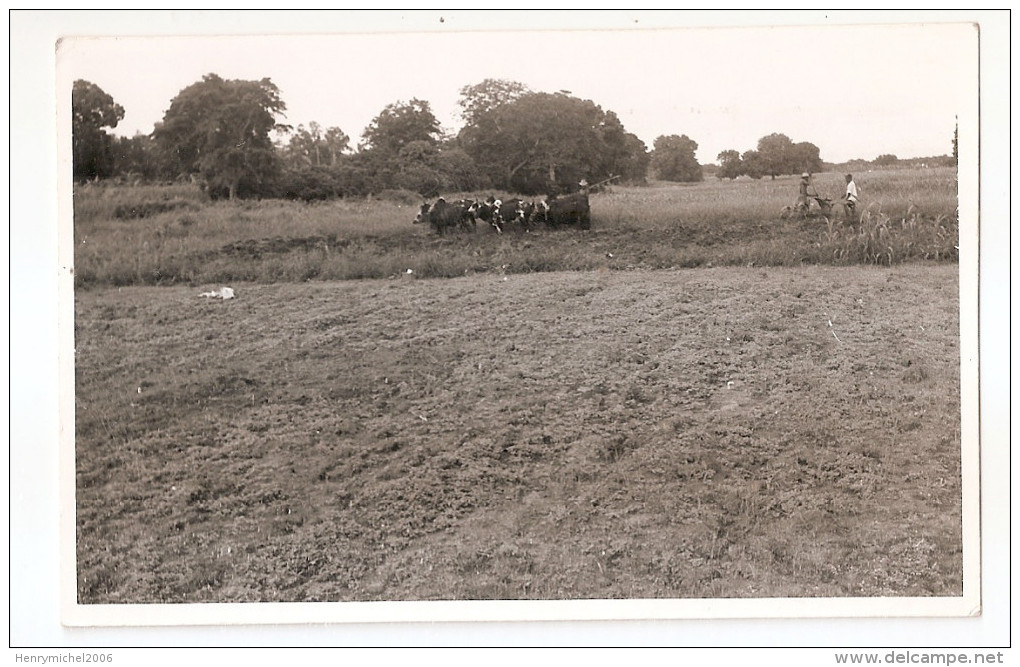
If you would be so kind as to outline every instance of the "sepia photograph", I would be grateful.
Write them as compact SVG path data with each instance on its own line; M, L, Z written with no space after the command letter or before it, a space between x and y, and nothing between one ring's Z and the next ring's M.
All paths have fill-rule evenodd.
M973 92L978 37L972 26L953 24L613 32L456 32L292 36L69 38L58 45L58 65L71 85L75 370L74 428L77 602L118 603L897 597L962 597L964 584L959 287L958 120ZM313 59L356 65L335 73L308 68ZM732 68L768 48L770 66ZM805 72L806 61L823 52L827 67ZM487 45L506 40L515 55Z
M302 32L285 29L226 34L155 31L64 34L55 44L61 329L61 618L68 626L286 622L900 616L962 617L981 614L977 331L979 31L975 23L910 19L818 21L817 14L775 12L772 25L658 12L644 23L611 13L552 12L552 26L539 28L524 12L378 12L327 12Z

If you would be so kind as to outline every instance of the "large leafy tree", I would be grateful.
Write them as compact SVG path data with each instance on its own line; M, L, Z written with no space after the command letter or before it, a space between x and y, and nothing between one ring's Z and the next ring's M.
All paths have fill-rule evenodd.
M470 157L455 143L441 140L440 124L432 112L428 102L418 99L407 102L400 101L389 105L376 117L365 131L359 152L347 161L344 178L365 191L378 191L385 188L397 188L413 191L429 196L451 191L477 189L489 183Z
M799 142L793 145L791 154L792 164L792 169L789 173L809 172L810 173L821 171L823 167L823 163L820 157L820 151L818 147L809 142Z
M758 139L757 152L760 158L763 175L769 175L773 180L777 175L794 173L796 168L793 164L792 154L793 150L793 143L787 135L779 133L774 133Z
M605 111L602 121L595 129L600 141L598 148L598 159L590 173L601 179L610 176L619 176L623 181L642 183L646 181L650 158L645 144L634 134L627 132L614 111Z
M623 181L635 184L645 184L650 163L650 155L644 142L634 134L629 132L624 134L620 148L615 154L609 171L614 175L619 175Z
M215 74L207 74L202 80L182 90L173 100L162 121L154 128L153 137L161 147L175 157L181 172L202 174L213 192L223 191L233 200L242 189L259 192L277 171L277 158L269 132L281 128L276 119L286 108L278 88L267 78L257 81L223 79Z
M563 93L524 93L508 102L499 104L480 113L460 133L459 140L463 148L489 177L495 186L527 193L572 189L581 178L593 182L615 175L624 168L636 171L643 165L636 153L644 153L644 144L625 131L615 113L604 111L590 100L582 100Z
M777 175L819 171L822 167L818 147L808 142L793 143L786 134L774 133L761 138L757 145L757 153L760 159L759 166L762 175L768 175L774 179Z
M660 179L669 181L684 182L695 182L703 180L702 169L696 158L695 152L699 145L686 135L659 136L655 141L651 158L651 167Z
M394 176L394 185L399 188L420 193L426 196L437 196L443 188L443 178L436 166L439 150L436 145L424 140L415 140L402 147L394 163L397 171Z
M739 151L730 149L720 152L717 157L720 167L716 174L717 178L722 179L733 179L741 175L742 171L741 158Z
M491 112L500 106L510 103L531 92L526 85L515 81L488 78L477 84L461 87L460 92L460 99L458 103L462 110L461 114L468 125L478 125L484 122Z
M407 145L402 149L395 163L397 170L393 178L394 185L399 188L416 192L428 197L450 192L473 190L485 187L487 183L479 173L474 161L463 151L451 145L437 146L424 141L415 141Z
M72 158L74 179L83 181L108 176L114 171L113 141L103 128L114 128L124 116L125 111L122 106L116 103L111 96L95 84L84 80L75 80L72 89Z
M446 191L465 191L482 189L489 186L489 181L479 170L473 159L461 149L454 146L447 145L442 148L436 157L435 168L443 175Z
M428 102L415 98L407 102L399 101L386 106L364 131L362 149L377 151L388 157L396 157L404 147L413 142L422 141L434 145L438 144L440 132L440 125L432 111Z
M759 152L755 150L749 150L741 154L740 163L741 161L741 173L755 179L760 179L766 173L767 165Z

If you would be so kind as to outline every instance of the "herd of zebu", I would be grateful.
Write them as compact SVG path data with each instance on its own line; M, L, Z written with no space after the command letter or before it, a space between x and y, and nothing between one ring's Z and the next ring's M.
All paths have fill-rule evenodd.
M516 226L523 230L530 230L535 223L544 223L549 226L575 225L582 229L590 229L590 210L587 190L577 193L557 196L553 195L544 200L526 201L514 198L501 200L491 196L484 201L465 199L448 202L441 197L432 203L424 202L413 222L417 224L428 223L438 234L444 234L446 230L462 230L475 231L479 219L490 225L500 234L509 226Z

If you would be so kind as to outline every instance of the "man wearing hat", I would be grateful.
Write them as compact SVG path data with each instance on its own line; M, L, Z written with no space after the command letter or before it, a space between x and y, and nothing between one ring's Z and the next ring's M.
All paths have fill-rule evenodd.
M810 204L809 196L816 197L818 196L817 192L809 193L810 181L810 174L806 172L802 174L799 186L799 193L797 203L797 208L799 211L806 212L809 210Z

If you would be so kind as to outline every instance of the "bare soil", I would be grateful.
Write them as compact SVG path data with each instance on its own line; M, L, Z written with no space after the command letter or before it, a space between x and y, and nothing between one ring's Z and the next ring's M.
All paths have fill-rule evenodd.
M392 279L294 284L231 284L238 298L223 302L197 296L210 287L131 287L80 291L76 296L76 422L78 599L82 603L822 596L953 596L962 594L958 265L871 267L737 268L496 274L428 280L405 274Z

